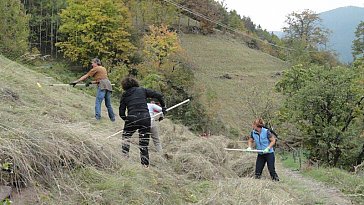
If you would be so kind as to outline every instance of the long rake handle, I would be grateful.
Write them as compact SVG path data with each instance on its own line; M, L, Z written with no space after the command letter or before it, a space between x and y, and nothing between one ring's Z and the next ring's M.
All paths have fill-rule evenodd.
M225 150L230 151L235 151L250 152L255 152L259 153L263 152L263 150L259 150L253 149L249 150L245 149L235 149L225 148Z
M47 86L70 86L72 85L66 84L50 84ZM84 86L87 84L77 84L74 86ZM90 86L95 85L97 84L90 84ZM112 84L110 85L114 85L116 84Z
M167 111L169 111L177 107L190 101L190 99L188 99L184 101L173 106L169 108L167 108ZM122 130L119 131L111 135L104 139L106 139L106 140L124 131ZM153 116L154 117L158 115L162 113L159 113Z
M184 101L173 106L166 109L168 111L169 111L177 107L190 101L190 99L188 99ZM158 113L152 116L152 118L157 117L155 116L161 115L161 112Z

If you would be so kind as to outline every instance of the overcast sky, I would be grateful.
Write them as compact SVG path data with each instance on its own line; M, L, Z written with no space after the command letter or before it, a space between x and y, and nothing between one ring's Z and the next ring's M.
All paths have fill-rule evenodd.
M285 24L286 16L292 12L300 12L305 9L309 9L317 13L319 13L341 7L349 6L353 6L364 7L364 0L225 0L229 11L233 9L236 10L241 17L245 16L249 16L256 25L260 24L263 29L267 29L269 31L280 31Z

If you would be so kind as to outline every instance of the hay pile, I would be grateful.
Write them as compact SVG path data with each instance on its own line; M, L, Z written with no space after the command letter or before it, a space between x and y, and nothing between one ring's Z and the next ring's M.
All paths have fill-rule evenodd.
M66 174L75 169L86 166L93 166L101 168L105 168L113 166L117 164L120 157L116 154L114 150L107 148L100 150L100 143L96 141L88 136L76 133L61 126L56 126L50 130L36 133L30 133L26 131L15 130L2 126L0 133L1 136L0 141L0 163L7 163L12 165L8 170L8 174L3 174L2 179L2 184L21 186L35 185L40 182L48 186L53 185L56 180Z
M161 139L166 153L175 172L179 174L183 174L187 175L189 179L206 180L212 180L236 177L241 176L239 177L252 176L253 167L255 162L255 157L240 153L240 156L237 156L238 153L230 153L223 149L230 143L229 139L223 136L211 136L207 138L197 136L188 131L185 127L176 125L169 127L167 123L161 123Z

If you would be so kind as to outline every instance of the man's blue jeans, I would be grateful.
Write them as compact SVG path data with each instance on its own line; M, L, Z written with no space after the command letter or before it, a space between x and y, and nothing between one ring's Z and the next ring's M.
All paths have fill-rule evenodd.
M107 108L108 114L109 117L111 121L115 121L115 117L111 104L111 93L113 92L106 90L102 90L98 87L96 96L95 109L95 116L97 120L100 120L101 118L101 105L103 100L105 99L105 104Z

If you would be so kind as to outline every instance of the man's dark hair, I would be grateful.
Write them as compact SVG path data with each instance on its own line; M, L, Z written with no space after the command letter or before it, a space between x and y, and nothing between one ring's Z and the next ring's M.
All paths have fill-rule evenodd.
M121 83L123 90L127 90L133 87L139 87L139 83L138 82L135 78L131 77L125 77L121 82Z
M102 65L101 60L97 58L95 58L90 61L93 63L95 63L100 66Z

